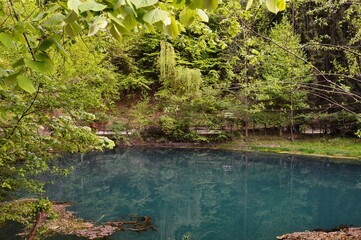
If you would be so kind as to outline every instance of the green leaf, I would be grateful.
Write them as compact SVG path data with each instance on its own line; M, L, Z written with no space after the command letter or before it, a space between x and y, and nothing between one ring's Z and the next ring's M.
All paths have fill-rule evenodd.
M70 24L65 25L65 31L68 35L69 37L73 38L77 36L77 34L81 32L82 30L81 26L76 22L71 22L73 23L68 23Z
M11 35L4 32L1 32L0 35L0 41L5 47L10 48L15 48L15 43L14 45L13 37Z
M116 27L118 31L122 33L122 34L126 34L130 32L129 31L126 26L122 23L123 22L111 13L108 13L108 17L112 20Z
M51 38L47 38L43 40L40 44L38 48L39 50L44 51L45 51L49 48L54 44L54 40Z
M81 3L78 7L80 11L80 12L91 11L89 10L96 11L100 11L104 10L107 6L102 4L97 3L93 0L88 0L86 1Z
M78 16L76 12L72 10L65 19L64 21L67 23L71 23L76 21L78 18Z
M270 11L276 14L278 12L277 1L278 0L266 0L266 6L268 9Z
M145 7L151 6L157 3L159 1L157 0L130 0L130 1L137 9Z
M138 24L138 22L133 14L132 10L131 10L132 9L128 7L125 9L129 9L129 11L127 11L127 13L124 17L123 21L122 22L125 27L130 30L135 28Z
M20 88L27 92L31 94L35 92L36 92L36 90L31 80L25 76L21 75L20 75L15 79L17 79L17 83Z
M79 14L78 8L80 4L81 4L83 3L79 0L68 0L67 5L69 9L74 11L77 14Z
M279 10L280 11L281 11L285 10L286 6L286 1L284 0L278 0L277 2L277 6Z
M179 19L181 23L187 27L191 25L195 20L196 12L197 11L189 8L184 8L181 12L179 16Z
M205 0L204 3L204 8L209 10L213 10L217 9L218 5L218 0Z
M104 29L107 25L107 22L105 17L101 16L96 18L95 19L92 25L91 25L89 29L88 36L91 36L96 34L100 29Z
M25 65L24 60L24 58L22 58L16 61L16 62L12 64L12 67L15 68L20 67Z
M14 73L5 78L4 81L6 86L15 86L17 83L17 77L23 73L23 71L21 70L19 71Z
M186 0L173 0L173 4L174 8L179 9L184 7L186 2Z
M54 13L56 14L51 15L49 18L44 21L44 23L43 23L45 27L50 28L51 28L58 25L62 22L64 21L65 17L64 15L59 13Z
M197 15L199 16L201 21L203 22L207 22L209 21L209 17L208 16L203 10L199 9L195 10L197 11Z
M253 0L249 0L247 1L246 10L249 10L253 3Z
M68 53L60 43L55 39L54 40L55 44L57 48L57 49L59 52L60 53L65 57L67 57L69 54Z
M148 23L151 24L153 24L157 22L165 20L168 16L168 12L165 11L158 8L157 8L148 12L143 16L143 20Z
M121 34L115 26L116 25L112 24L110 30L110 32L114 39L115 39L119 42L123 41L122 40L122 38Z
M204 1L202 0L193 0L191 4L190 3L189 8L194 10L198 8L200 9L204 9Z
M169 19L171 19L171 24L167 25L165 28L165 33L174 39L175 38L179 35L179 30L178 25L174 17L173 16Z
M46 59L46 60L39 62L41 61L36 61L28 59L24 59L24 61L25 65L33 70L44 74L48 73L52 73L54 72L54 68L50 59Z

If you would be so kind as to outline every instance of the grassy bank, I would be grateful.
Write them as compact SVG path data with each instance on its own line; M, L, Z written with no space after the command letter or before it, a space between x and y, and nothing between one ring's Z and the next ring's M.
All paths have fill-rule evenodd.
M256 136L246 139L238 140L222 145L222 148L225 148L237 150L256 151L269 152L286 153L306 155L326 156L334 158L352 158L361 161L361 142L359 139L351 138L311 138L313 137L297 139L295 141L291 141L284 137L279 137Z

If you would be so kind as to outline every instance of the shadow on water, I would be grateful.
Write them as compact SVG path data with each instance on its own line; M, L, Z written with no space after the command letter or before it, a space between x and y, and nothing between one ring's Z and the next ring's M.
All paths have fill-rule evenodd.
M63 165L76 165L75 169L67 178L51 177L53 184L46 187L50 200L69 201L74 203L70 210L76 212L77 216L100 224L107 221L123 219L133 215L153 217L157 230L141 233L128 232L115 234L110 239L208 239L270 240L284 233L317 228L330 228L343 224L361 226L361 166L348 164L335 164L324 159L253 153L240 153L227 151L196 149L126 149L108 153L92 153L83 157L73 156L63 160Z

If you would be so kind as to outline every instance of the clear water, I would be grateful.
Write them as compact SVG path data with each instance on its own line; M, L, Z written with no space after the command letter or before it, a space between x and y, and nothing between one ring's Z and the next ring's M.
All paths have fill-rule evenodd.
M47 186L48 197L52 200L73 202L71 209L79 217L99 223L126 218L133 215L153 217L157 230L143 233L126 232L113 235L110 239L136 239L179 240L183 239L208 240L273 240L278 235L290 232L310 230L317 228L332 228L342 224L361 226L361 165L335 164L324 159L293 156L252 153L243 153L215 150L185 149L129 149L111 153L101 153L86 155L82 158L73 156L65 160L66 164L76 165L75 171L65 178L56 177L51 179L55 184ZM65 239L61 237L53 239Z

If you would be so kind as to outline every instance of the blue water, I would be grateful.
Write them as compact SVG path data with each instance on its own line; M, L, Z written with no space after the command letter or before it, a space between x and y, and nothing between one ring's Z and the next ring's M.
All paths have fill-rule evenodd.
M175 240L189 239L204 240L273 240L278 235L290 232L310 230L317 228L332 228L342 224L361 226L361 165L351 164L336 164L325 159L271 154L243 153L215 150L187 149L127 149L109 153L94 153L83 156L74 156L64 159L64 165L75 165L75 169L67 178L55 177L49 179L55 183L47 186L47 194L51 200L68 201L74 203L70 209L79 217L99 223L128 218L133 215L152 217L157 230L143 233L124 232L113 235L110 239L140 239Z

